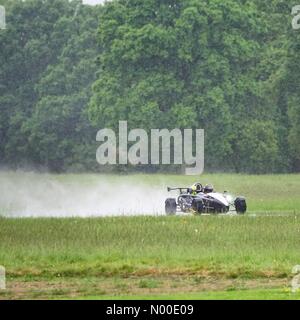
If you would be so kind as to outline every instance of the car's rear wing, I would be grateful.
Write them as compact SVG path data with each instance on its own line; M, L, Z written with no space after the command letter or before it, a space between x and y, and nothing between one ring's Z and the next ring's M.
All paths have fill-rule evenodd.
M190 188L185 187L183 188L178 187L176 188L172 188L169 187L167 188L168 192L172 191L179 190L181 194L183 191L187 192Z

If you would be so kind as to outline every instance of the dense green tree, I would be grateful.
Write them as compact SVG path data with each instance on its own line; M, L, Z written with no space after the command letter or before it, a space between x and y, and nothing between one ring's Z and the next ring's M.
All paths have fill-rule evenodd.
M298 59L300 51L300 31L291 29L291 9L297 3L292 0L274 0L267 2L259 0L113 0L100 7L83 6L80 0L0 0L7 10L7 29L0 32L0 164L16 166L32 165L46 167L54 171L101 170L95 160L96 147L96 129L107 127L117 128L119 120L127 120L130 128L205 128L205 170L231 170L256 173L300 171L300 101L299 82L300 70Z
M283 91L285 94L285 107L284 111L287 116L287 124L286 129L288 132L288 148L287 153L291 161L292 169L299 172L300 170L300 92L299 88L300 78L300 67L299 63L300 45L300 37L299 30L294 30L289 33L288 52L288 59L287 59L285 72L282 78L282 83L284 83Z
M3 137L9 139L1 143L1 151L7 161L19 164L31 159L27 151L28 143L28 137L24 129L24 125L31 116L38 97L35 90L35 86L42 76L48 65L55 63L64 43L68 37L60 27L61 38L52 38L53 34L58 22L63 14L70 14L75 10L66 1L58 0L52 1L48 0L42 1L29 0L24 2L20 1L16 1L8 7L7 14L7 29L0 32L1 54L1 83L3 83L1 94L1 106L5 111L4 116L9 117L3 119L3 122L10 125L4 128Z
M269 20L255 2L214 0L210 1L138 1L124 1L120 0L106 5L102 14L99 30L99 42L104 51L100 56L100 67L102 71L94 86L94 94L90 104L90 115L95 124L114 127L119 119L128 120L131 127L156 128L192 127L204 128L206 133L206 168L212 169L223 168L259 172L275 169L264 165L269 161L273 163L278 155L277 141L274 118L274 105L270 104L265 95L265 88L268 78L261 78L266 71L259 69L264 60L266 36L274 31L268 25ZM265 139L266 148L258 148L262 154L252 159L257 163L245 165L248 155L244 152L246 147L236 140L243 135L253 146L261 138L257 135L262 131L267 138L274 133L274 137ZM262 127L264 120L270 125ZM243 143L249 144L244 138ZM242 161L236 162L237 157Z
M54 33L60 35L59 30L63 30L69 34L57 63L49 66L36 86L36 91L38 95L38 100L31 118L26 125L29 133L29 145L31 154L37 163L46 165L49 169L58 171L63 170L90 170L96 167L95 156L96 146L94 142L96 133L89 121L86 107L91 95L91 85L95 79L95 60L98 54L96 39L96 33L98 22L98 11L86 6L79 6L74 17L61 19L57 29Z
M94 159L96 146L92 147L95 134L89 122L86 109L91 93L91 85L94 80L95 69L94 64L98 51L96 41L96 36L98 21L98 9L88 6L81 5L81 1L55 0L30 0L25 2L17 1L7 9L8 19L8 29L0 32L1 59L2 63L0 72L1 82L1 95L0 102L1 106L0 129L1 144L0 149L1 162L18 166L28 164L45 166L51 170L59 171L70 169L88 169ZM91 154L93 149L93 158Z

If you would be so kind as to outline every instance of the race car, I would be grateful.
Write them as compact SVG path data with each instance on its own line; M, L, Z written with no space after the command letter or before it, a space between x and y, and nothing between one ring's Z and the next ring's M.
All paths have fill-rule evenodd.
M175 190L179 190L180 194L177 199L171 198L166 199L165 204L165 211L167 215L174 215L178 212L189 213L198 214L196 215L205 214L225 214L231 212L235 212L238 214L243 214L247 211L247 206L245 197L240 196L238 197L234 197L226 191L222 192L224 193L214 192L213 186L209 185L203 187L201 183L194 183L191 187L185 188L168 188L168 192Z

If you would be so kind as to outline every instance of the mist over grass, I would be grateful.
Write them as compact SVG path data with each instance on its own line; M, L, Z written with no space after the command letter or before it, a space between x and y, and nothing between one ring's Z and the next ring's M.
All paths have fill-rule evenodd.
M102 175L57 175L17 172L0 172L0 178L1 182L0 189L0 207L3 215L11 217L70 217L74 216L81 217L124 215L139 215L150 214L152 215L163 214L164 210L164 201L167 196L166 188L162 185L158 188L153 188L150 184L144 183L143 178L132 181L126 181L126 179Z
M47 173L0 171L0 215L11 217L95 217L131 215L164 215L164 202L167 197L177 197L177 192L167 193L167 186L176 187L186 187L199 180L203 184L212 183L218 192L229 191L236 195L244 195L247 199L249 213L272 213L299 212L300 204L300 175L264 175L208 174L198 177L179 175L148 175L144 174L126 175L74 174L53 175Z

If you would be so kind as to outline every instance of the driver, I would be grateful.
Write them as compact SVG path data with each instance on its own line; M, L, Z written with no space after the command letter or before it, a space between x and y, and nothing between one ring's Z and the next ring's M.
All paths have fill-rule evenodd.
M204 194L211 193L215 190L214 189L212 185L206 185L204 188L204 193L206 193Z

